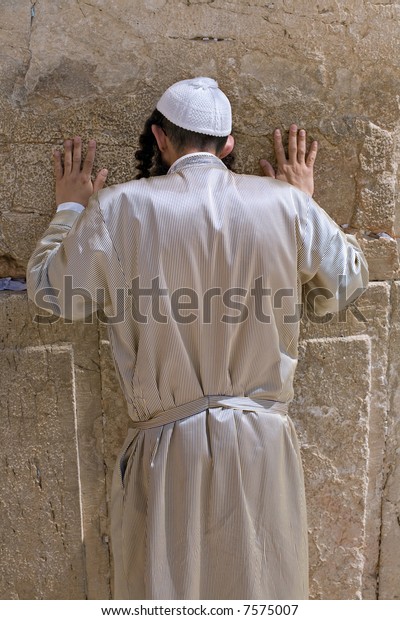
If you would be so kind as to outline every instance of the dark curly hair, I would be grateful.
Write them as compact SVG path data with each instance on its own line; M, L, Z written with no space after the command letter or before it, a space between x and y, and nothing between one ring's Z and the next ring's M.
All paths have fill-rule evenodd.
M198 149L199 151L213 149L217 155L221 152L226 143L227 137L215 137L186 130L175 125L165 118L156 108L145 122L144 129L139 138L139 143L140 147L135 153L135 157L138 163L135 167L139 170L135 178L137 179L166 174L169 168L162 160L160 151L151 129L152 124L157 125L162 128L178 152L189 146ZM233 169L234 159L233 152L222 159L223 163L231 170Z

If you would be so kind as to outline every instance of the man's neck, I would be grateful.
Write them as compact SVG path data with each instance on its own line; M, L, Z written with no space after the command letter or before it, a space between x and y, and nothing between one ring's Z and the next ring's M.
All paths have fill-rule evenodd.
M217 156L215 151L206 149L202 150L187 148L180 152L174 154L174 158L171 164L172 165L179 159L187 155L200 154L207 154Z

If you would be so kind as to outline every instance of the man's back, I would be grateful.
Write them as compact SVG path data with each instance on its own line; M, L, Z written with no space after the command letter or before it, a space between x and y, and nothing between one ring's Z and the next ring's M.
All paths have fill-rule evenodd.
M177 161L166 176L131 182L103 190L99 195L99 202L85 215L103 220L116 254L108 270L106 286L112 291L118 281L124 292L107 310L113 317L110 327L116 360L126 397L136 411L132 418L146 419L162 411L208 394L251 395L287 403L293 395L292 383L297 360L297 346L300 319L301 281L312 279L327 253L342 251L343 260L337 261L338 275L348 269L345 262L357 258L357 250L345 240L345 236L306 194L281 181L230 172L217 157L201 154L185 156ZM121 311L122 296L124 300L123 321ZM87 282L79 282L74 286L87 286ZM332 240L337 234L339 238L335 245Z

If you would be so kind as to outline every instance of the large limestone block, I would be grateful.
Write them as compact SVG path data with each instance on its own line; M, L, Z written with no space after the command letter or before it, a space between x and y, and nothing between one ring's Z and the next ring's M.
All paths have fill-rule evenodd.
M1 383L0 394L2 405L1 441L3 457L3 472L1 477L2 517L1 541L2 555L2 598L33 599L37 598L80 599L85 597L84 577L84 558L81 537L81 513L79 499L79 480L72 377L72 347L58 346L40 346L2 350L0 360Z
M295 383L295 398L292 408L295 424L299 424L300 435L316 422L311 413L315 403L324 399L331 407L335 407L335 399L341 395L335 393L335 381L344 390L349 400L353 399L353 393L349 388L357 371L366 375L366 361L356 347L357 338L369 337L370 346L370 388L364 395L368 402L369 412L365 437L370 457L363 460L364 464L357 473L360 485L368 484L364 501L367 506L363 528L365 529L363 547L356 545L359 559L355 565L348 566L349 575L342 591L335 585L336 571L334 557L330 557L332 571L322 569L324 562L313 542L309 544L313 547L313 558L310 564L313 596L325 598L377 598L379 574L379 563L381 527L381 499L384 477L385 436L387 421L387 380L389 331L391 320L390 287L387 283L372 283L367 291L351 306L337 315L322 318L313 316L310 312L305 314L301 329L302 341L312 345L314 339L323 342L325 338L337 342L332 353L332 367L336 374L331 374L331 364L328 358L323 362L318 358L314 360L309 356L300 361ZM319 376L321 362L334 386L328 391L312 378ZM300 396L304 387L303 375L314 384L307 390L307 402L303 407ZM317 498L310 490L309 495L313 512L318 512ZM335 351L342 346L347 348L343 360L337 360ZM354 387L355 409L360 411L360 394ZM313 527L313 537L322 540L325 534L329 536L329 532L317 532ZM312 474L314 463L307 464L308 452L305 456L305 466ZM321 435L321 450L325 449L325 437ZM332 544L327 543L328 554L333 554ZM364 556L364 564L360 559L360 548ZM355 463L362 463L357 453ZM354 352L351 343L346 347L346 342L352 343L354 339ZM347 557L352 558L353 548Z
M0 517L2 523L0 565L2 598L57 599L108 598L110 591L109 553L103 455L103 420L101 400L97 326L93 323L68 325L60 319L50 323L39 323L32 320L41 313L26 298L25 293L0 293L0 370L2 470Z
M300 346L301 361L296 384L296 400L291 410L297 414L297 427L304 457L309 532L310 574L312 598L352 599L361 598L365 553L364 543L368 478L368 441L371 370L370 341L367 336L353 336L345 338L310 339Z

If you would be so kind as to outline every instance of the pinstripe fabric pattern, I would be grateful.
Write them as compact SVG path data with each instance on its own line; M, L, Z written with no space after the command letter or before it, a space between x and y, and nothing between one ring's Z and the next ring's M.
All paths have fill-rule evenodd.
M320 314L337 310L343 305L339 293L338 275L347 275L347 298L359 296L368 283L368 272L364 257L354 237L345 234L309 196L277 180L231 173L217 157L199 152L178 159L165 176L130 182L101 190L82 215L67 210L57 213L28 264L28 293L32 299L43 286L59 289L41 306L78 320L100 306L109 318L109 333L117 370L132 419L144 421L209 394L287 402L292 398L299 331L298 318L302 284ZM132 430L121 451L114 472L112 500L112 540L115 563L115 598L152 599L300 599L308 597L307 525L302 466L295 429L288 415L278 409L246 411L232 406L209 406L195 415L154 428ZM179 316L195 315L191 322L178 321L173 293L182 287L194 291L198 301ZM235 289L248 312L243 321L223 321L223 316L237 317L244 307L232 306L237 297L224 298L224 293ZM155 310L151 295L135 296L134 281L149 291L156 280L164 293L157 296ZM73 274L73 287L82 289L69 309L64 275ZM100 287L105 293L91 309L87 302ZM265 289L262 298L254 292L259 284ZM329 289L329 295L319 296L321 287Z

